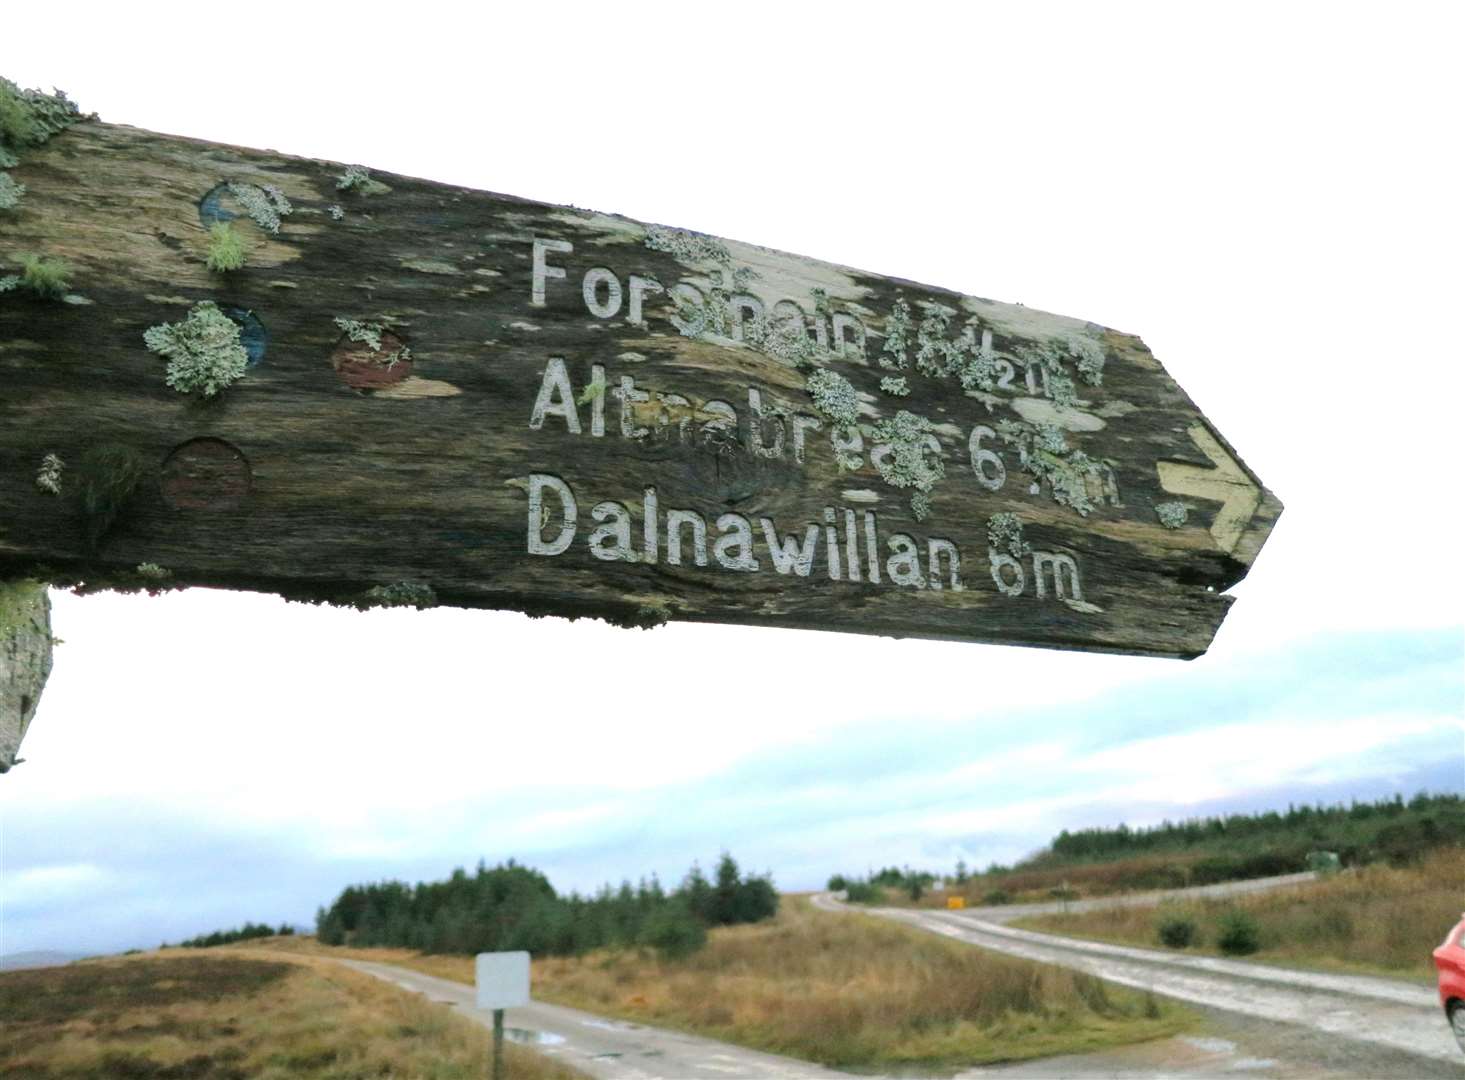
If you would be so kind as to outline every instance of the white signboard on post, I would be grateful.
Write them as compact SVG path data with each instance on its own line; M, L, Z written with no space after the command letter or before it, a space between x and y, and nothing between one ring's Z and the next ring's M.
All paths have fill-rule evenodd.
M477 1008L498 1010L526 1005L530 999L530 954L525 951L479 953L476 957L475 979Z

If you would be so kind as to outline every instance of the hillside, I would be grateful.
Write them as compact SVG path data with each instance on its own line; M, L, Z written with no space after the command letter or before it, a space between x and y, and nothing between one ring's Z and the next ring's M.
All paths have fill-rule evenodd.
M481 1027L421 998L340 966L299 954L173 950L0 974L0 1074L11 1080L104 1078L221 1080L268 1076L307 1080L365 1076L433 1077L439 1080L477 1080L488 1075L490 1035ZM508 1073L522 1080L578 1080L582 1075L521 1047L508 1046Z
M1136 828L1125 825L1060 832L1046 848L1012 866L991 865L981 873L969 873L961 863L952 874L890 867L862 876L836 875L829 887L849 890L850 899L858 902L901 903L942 906L954 895L972 906L1183 887L1293 873L1309 869L1313 852L1331 852L1343 867L1375 865L1405 867L1465 841L1465 795L1421 793L1406 801L1402 796L1345 805L1292 805L1284 810L1196 818Z

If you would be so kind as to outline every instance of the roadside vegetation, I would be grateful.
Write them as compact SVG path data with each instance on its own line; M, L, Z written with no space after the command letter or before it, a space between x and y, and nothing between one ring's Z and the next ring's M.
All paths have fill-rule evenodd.
M769 876L743 874L730 854L723 853L711 882L695 864L679 887L668 893L654 877L634 887L627 880L615 891L607 884L595 896L558 895L544 874L511 861L491 868L480 863L473 876L459 868L445 881L409 885L395 881L346 888L330 906L317 912L317 938L326 945L395 946L423 952L472 955L484 951L526 950L535 955L578 955L598 948L645 946L671 957L686 955L702 947L709 927L753 923L775 915L779 897Z
M1091 976L985 952L864 914L816 912L805 899L786 896L775 919L711 930L705 948L674 959L645 947L606 948L575 957L535 957L531 989L535 998L637 1022L681 1030L774 1053L843 1068L953 1070L983 1063L1089 1051L1166 1036L1193 1027L1196 1016L1172 1002L1109 985ZM299 937L272 941L270 947L394 963L471 985L473 958L393 949L324 948Z
M492 1034L466 1018L368 976L303 955L256 956L245 952L179 950L0 974L0 1074L11 1080L98 1078L221 1080L310 1080L374 1076L431 1077L437 1080L479 1080L489 1074ZM583 1075L526 1048L507 1045L507 1074L519 1080L575 1080Z
M1012 925L1075 936L1149 947L1166 947L1200 954L1242 956L1299 967L1394 976L1432 982L1435 976L1430 954L1465 907L1465 847L1440 848L1402 867L1381 863L1345 871L1282 890L1230 899L1166 903L1157 908L1124 908L1026 918Z
M944 907L949 897L960 897L967 906L1039 902L1144 890L1169 889L1286 874L1319 867L1316 853L1331 852L1345 868L1372 865L1406 866L1465 837L1465 796L1422 793L1407 801L1402 796L1346 805L1289 806L1287 810L1191 819L1142 828L1123 826L1061 832L1045 849L1009 867L995 864L976 874L960 862L951 875L904 868L830 878L830 889L847 888L852 902Z

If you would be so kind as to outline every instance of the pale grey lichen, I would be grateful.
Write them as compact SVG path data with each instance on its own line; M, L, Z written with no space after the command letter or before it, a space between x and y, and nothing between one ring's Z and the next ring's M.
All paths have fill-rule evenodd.
M765 354L787 362L797 368L806 369L814 364L819 357L818 345L810 338L802 318L787 317L779 319L763 316L752 320L743 327L744 342ZM712 301L714 307L726 308L725 294L714 289Z
M7 275L0 278L0 293L11 291L17 289L21 283L21 278L17 275Z
M988 518L988 535L989 545L995 549L1005 549L1014 559L1020 559L1030 553L1032 547L1024 540L1021 521L1014 513L1002 512Z
M48 453L43 458L35 479L36 486L41 490L54 495L60 495L62 491L61 483L64 466L63 460L55 453Z
M884 340L879 361L882 367L899 370L907 368L909 362L908 355L909 337L912 325L910 307L903 297L897 297L884 326Z
M25 185L16 182L8 173L0 172L0 210L13 210L27 191Z
M149 562L144 562L137 565L135 572L139 577L154 582L167 580L172 577L172 572L155 563Z
M901 409L895 417L877 422L873 433L876 444L887 446L889 452L876 456L875 462L882 479L893 486L901 488L913 488L928 493L945 475L944 464L939 454L933 451L929 441L932 437L933 425L925 418Z
M1066 339L1070 355L1076 358L1076 366L1080 376L1088 384L1094 386L1101 385L1106 356L1103 346L1090 338L1077 335L1072 335Z
M671 612L670 608L662 603L650 603L640 605L633 616L628 619L626 625L633 628L648 629L653 629L666 624L670 620Z
M943 378L962 369L966 342L961 339L952 340L947 337L954 309L937 302L922 302L924 314L917 332L916 368L923 373L935 377Z
M973 344L958 371L958 376L964 390L975 390L989 392L996 390L1000 369L997 357L990 345L985 344L978 346Z
M344 208L338 204L333 204L327 208L327 212L332 219L338 221L344 219L345 215Z
M363 594L357 606L364 608L389 607L412 607L419 610L436 606L438 601L434 590L428 585L403 581L392 584L374 586Z
M645 247L651 250L665 252L685 261L696 262L712 262L727 265L732 261L731 253L723 242L713 237L692 231L655 225L647 226L644 242Z
M1076 334L1060 338L1051 338L1044 342L1022 348L1018 353L1021 362L1030 367L1036 366L1041 369L1046 394L1059 406L1071 406L1077 401L1076 383L1065 367L1065 361L1072 360L1079 376L1087 385L1101 386L1106 354L1101 344L1091 339Z
M383 352L382 334L388 329L382 324L337 317L333 321L338 328L344 332L349 340L367 345L370 350L381 355L375 358L378 363L387 368L394 367L398 362L411 359L411 350L406 344L390 352Z
M368 170L358 165L348 165L336 180L336 188L343 191L364 190L373 182Z
M843 376L831 370L820 368L808 376L807 388L815 408L819 413L837 424L847 426L857 423L859 411L859 395L854 386Z
M1021 466L1040 483L1049 484L1053 499L1085 516L1095 508L1090 491L1090 483L1103 487L1107 466L1077 449L1069 447L1062 431L1050 425L1031 425L1023 422L1004 420L995 425L997 433L1008 445L1017 448Z
M1181 529L1187 521L1188 507L1185 503L1177 501L1156 504L1154 508L1161 524L1168 529Z
M913 515L918 522L923 521L931 514L931 504L929 496L925 491L916 491L911 496L909 501Z
M230 193L254 222L270 234L279 234L281 218L292 213L294 209L277 186L271 185L260 186L230 180L227 186Z
M143 335L147 348L168 360L166 384L182 393L198 392L209 399L245 375L248 357L240 338L240 328L210 300L195 305L181 322L150 327Z
M907 396L910 392L908 381L905 376L886 376L881 378L879 385L882 391L897 396Z

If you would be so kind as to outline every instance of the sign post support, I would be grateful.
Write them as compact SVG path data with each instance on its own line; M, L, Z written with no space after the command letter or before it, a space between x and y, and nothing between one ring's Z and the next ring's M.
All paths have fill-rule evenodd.
M526 1005L530 999L530 954L525 951L478 953L475 959L476 1004L478 1008L493 1010L493 1043L492 1080L503 1080L504 1009Z
M493 1011L493 1043L492 1080L502 1080L503 1070L504 1010L500 1008Z

